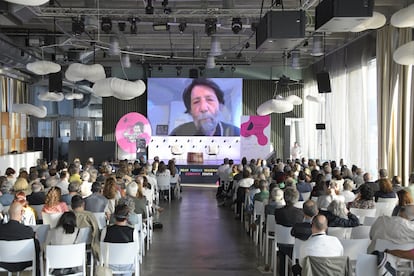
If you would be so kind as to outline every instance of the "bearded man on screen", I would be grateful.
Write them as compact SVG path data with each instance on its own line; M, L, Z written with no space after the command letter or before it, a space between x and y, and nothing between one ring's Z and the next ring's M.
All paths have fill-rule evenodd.
M200 78L195 80L184 90L183 97L184 104L186 108L186 113L189 113L193 117L193 122L183 124L175 128L170 134L172 136L240 136L240 129L237 127L223 122L219 120L221 108L224 103L224 97L223 92L213 81L206 79Z

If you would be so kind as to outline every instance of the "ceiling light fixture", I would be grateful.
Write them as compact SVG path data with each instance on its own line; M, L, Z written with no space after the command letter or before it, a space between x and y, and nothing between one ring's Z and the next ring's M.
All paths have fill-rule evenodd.
M232 19L232 23L231 28L234 34L238 34L242 29L242 23L241 18L237 17Z
M130 29L130 33L133 34L137 34L137 20L138 22L137 18L133 17L134 18L129 18L128 20L130 23L131 24Z
M221 47L221 45L220 41L219 41L217 36L212 36L211 39L211 44L210 51L208 55L211 56L219 56L223 54Z
M324 54L323 45L323 35L319 33L315 33L313 37L312 50L312 52L310 53L312 56L316 56L318 57L323 55Z
M131 67L130 56L129 54L122 54L121 61L121 65L126 68L130 68Z
M109 54L115 56L120 54L120 52L119 39L117 37L113 36L111 36L110 39Z
M180 33L183 33L185 30L187 26L187 23L185 22L181 22L183 23L179 23L178 28Z
M120 32L124 32L126 28L126 23L124 22L118 22L118 28Z
M209 36L216 33L217 29L217 19L215 18L209 18L205 19L205 33Z
M112 29L112 22L110 18L108 17L102 17L101 24L101 30L106 33L110 33Z
M170 29L170 25L167 23L153 23L153 30L156 31L168 31Z
M77 35L81 35L85 30L84 17L80 17L76 18L72 18L72 32L75 36Z
M291 54L292 61L291 64L292 68L297 69L301 68L300 67L300 52L296 50L294 51L292 51Z
M414 10L414 3L402 9L393 14L390 21L391 25L398 28L404 28L409 27L414 28L414 16L413 18Z
M225 69L222 65L219 70L220 73L224 73L225 71Z
M215 68L216 64L215 62L215 58L214 56L210 56L210 54L207 58L206 62L206 66L204 66L208 69L212 69Z
M176 66L176 71L177 69L176 74L177 76L181 76L182 68L182 66Z
M147 4L145 8L145 13L148 14L154 14L154 8L152 4L152 0L147 0Z

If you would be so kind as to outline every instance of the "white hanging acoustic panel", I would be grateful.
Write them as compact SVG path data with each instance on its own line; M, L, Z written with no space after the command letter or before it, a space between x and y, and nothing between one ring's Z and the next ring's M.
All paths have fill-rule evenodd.
M44 106L42 106L38 107L31 104L13 104L12 107L12 112L25 114L40 118L42 118L46 117L47 113L47 108Z
M283 98L279 96L275 99L272 99L267 101L260 105L257 109L257 114L261 116L268 115L272 113L284 113L292 111L294 107L293 103L290 102Z
M414 4L412 4L402 9L393 14L390 21L391 25L392 25L398 28L403 28L410 27L414 28Z
M311 101L309 102L321 103L325 102L325 98L321 97L322 96L317 96L307 95L306 98L306 100Z
M103 97L107 97L112 96L122 100L129 100L140 96L146 91L146 86L144 82L140 80L134 82L113 77L98 81L93 85L93 92L98 96Z
M49 0L6 0L6 2L14 3L17 4L27 6L39 6L49 2Z
M87 80L91 82L95 82L99 80L105 79L106 77L105 71L103 66L99 64L87 65L79 63L73 63L72 65L71 63L65 73L65 77L70 81L75 82L83 80Z
M286 96L285 100L293 104L294 105L301 105L302 103L303 102L301 98L295 95L291 95L287 97Z
M414 65L414 41L411 41L401 46L394 51L393 58L396 63L403 65Z
M60 71L61 69L61 65L58 64L50 61L46 61L42 60L41 61L37 61L30 63L26 64L26 69L38 75L46 75L52 73L56 73Z
M43 92L38 95L38 99L42 101L61 101L65 98L64 97L63 93L59 92L60 93L52 92Z

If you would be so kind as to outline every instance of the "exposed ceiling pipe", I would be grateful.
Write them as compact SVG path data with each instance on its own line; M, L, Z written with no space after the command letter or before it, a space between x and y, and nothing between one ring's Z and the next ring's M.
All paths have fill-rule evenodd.
M3 34L0 34L0 62L4 63L7 67L7 65L11 66L15 68L25 68L26 64L38 60L38 58L29 53L10 42L9 38Z

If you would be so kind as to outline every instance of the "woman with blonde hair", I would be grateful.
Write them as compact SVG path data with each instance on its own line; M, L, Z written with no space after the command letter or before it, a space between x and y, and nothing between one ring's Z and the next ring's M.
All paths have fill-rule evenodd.
M24 192L23 193L22 191L15 194L15 198L13 202L17 202L21 204L24 212L22 216L22 220L21 223L25 225L36 225L36 220L35 211L29 205L28 201L26 200L26 196Z
M114 213L117 202L121 197L120 193L117 188L117 183L115 178L113 177L107 177L105 181L103 189L103 196L105 196L108 200L108 204L105 210L105 213L110 216L110 215Z
M26 194L30 194L31 192L31 187L30 189L29 184L27 180L28 179L22 178L18 178L15 182L13 186L13 191L16 193L21 192L21 191L25 193Z
M43 206L42 212L49 213L63 213L67 211L69 211L69 209L66 203L61 201L61 189L58 187L54 186L49 189L49 190L46 196L44 207Z

